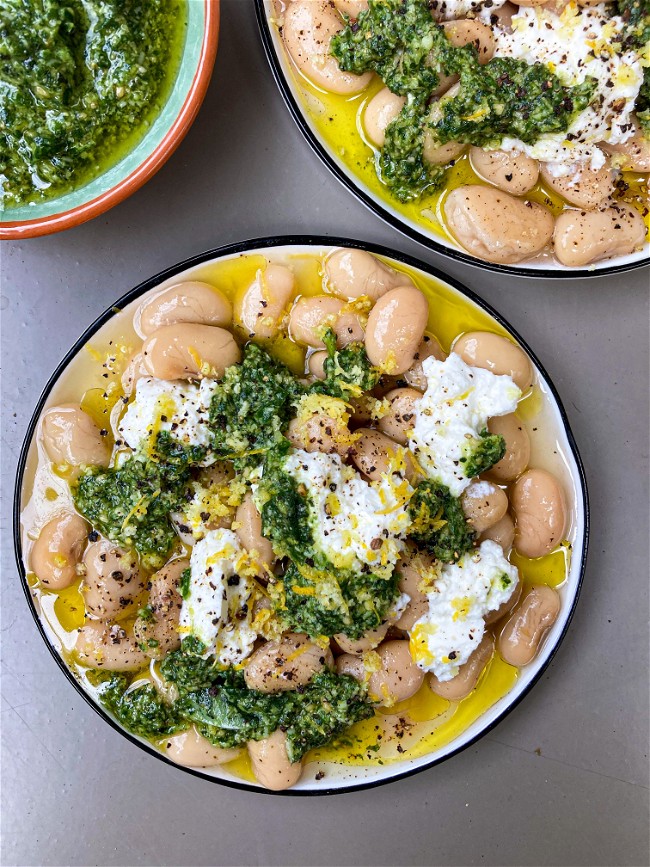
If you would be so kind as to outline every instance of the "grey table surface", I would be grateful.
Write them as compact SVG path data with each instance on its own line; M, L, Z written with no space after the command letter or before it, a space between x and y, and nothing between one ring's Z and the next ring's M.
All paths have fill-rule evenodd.
M648 270L572 283L510 278L453 263L410 242L369 212L335 181L300 136L273 81L263 54L250 0L224 0L219 53L212 83L197 122L171 160L144 188L108 214L67 233L2 246L1 293L4 379L2 401L3 516L2 543L2 865L648 865ZM500 310L535 349L562 394L585 464L591 495L592 541L583 593L570 632L549 670L524 702L482 741L441 765L405 780L372 790L328 798L288 799L230 790L190 776L144 754L101 721L63 678L39 637L24 600L13 559L10 505L16 461L29 417L49 374L85 327L123 292L165 267L222 243L287 232L334 234L378 242L422 258L460 279Z

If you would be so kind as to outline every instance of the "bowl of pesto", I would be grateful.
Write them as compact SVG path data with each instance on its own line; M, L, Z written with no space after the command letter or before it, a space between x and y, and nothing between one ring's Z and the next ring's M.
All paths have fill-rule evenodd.
M339 180L379 216L415 240L450 257L484 268L527 276L575 277L629 270L648 262L648 174L650 170L650 71L647 60L650 37L650 9L647 0L615 0L598 4L568 0L514 3L499 0L255 0L262 39L274 75L292 115L311 146Z
M69 228L99 215L134 192L166 162L191 126L207 89L215 59L219 27L219 0L22 0L4 0L0 12L0 237L8 239L38 236Z
M431 268L387 249L347 240L310 237L266 239L218 249L173 267L125 295L87 330L56 370L35 411L20 459L16 491L15 533L18 568L35 621L65 675L98 713L138 746L159 758L214 781L247 789L303 794L338 792L382 783L432 766L466 747L495 725L537 682L565 634L577 601L585 562L588 520L585 482L579 457L557 392L532 353L500 316L462 286Z

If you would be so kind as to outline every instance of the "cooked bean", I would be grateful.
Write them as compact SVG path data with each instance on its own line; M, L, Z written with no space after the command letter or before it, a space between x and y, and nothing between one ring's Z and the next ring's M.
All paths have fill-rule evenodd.
M334 0L334 4L338 11L347 15L351 18L356 18L364 11L368 9L368 0Z
M43 585L54 590L60 590L71 585L79 576L77 571L88 536L89 526L81 516L72 512L66 512L51 519L41 530L32 548L30 556L31 569Z
M372 481L380 480L381 476L387 473L395 463L393 459L398 456L405 461L405 476L411 480L416 473L409 451L381 432L370 428L360 428L354 433L358 435L350 452L353 462L360 471Z
M262 523L260 514L254 502L251 494L247 493L242 502L237 509L235 519L237 526L237 534L243 546L249 553L257 558L265 569L269 570L276 559L270 541L262 535Z
M445 22L442 26L448 40L454 47L461 47L467 45L472 45L477 49L479 63L484 66L493 56L497 45L491 28L487 25L472 19L459 19Z
M482 148L473 146L470 150L470 162L477 175L487 182L512 195L519 196L531 190L537 182L539 175L539 166L538 162L522 153L497 150L488 151Z
M299 781L302 773L302 762L291 763L288 757L285 733L278 729L267 738L257 741L248 741L248 751L251 759L253 772L258 782L267 789L275 791L280 791L291 787Z
M314 674L326 667L333 668L333 658L329 648L325 649L310 641L306 635L287 633L278 640L270 641L261 646L249 659L245 668L245 677L248 687L266 693L274 693L297 689L308 684Z
M354 640L342 633L335 634L334 639L344 653L359 656L366 652L375 648L383 641L389 628L390 624L387 621L378 627L365 633L361 638Z
M237 301L235 305L235 320L246 332L249 338L269 339L275 337L280 330L284 314L294 294L295 288L295 278L293 272L287 267L276 264L268 264L265 269L259 269L254 280Z
M445 360L446 355L436 337L430 334L425 333L421 343L416 351L412 365L404 372L403 377L408 383L412 387L417 389L422 392L426 390L428 384L422 366L422 361L429 357L433 357L441 361Z
M494 333L476 331L463 334L453 345L452 351L459 355L468 365L486 369L497 375L506 375L511 377L524 394L533 384L534 374L532 364L525 352L510 340Z
M424 677L424 672L416 666L411 657L408 640L393 640L384 642L376 650L382 667L371 673L368 679L368 692L370 697L381 705L388 706L407 699L416 693L422 684ZM338 673L346 673L362 681L366 678L365 666L361 658L347 654L337 657L336 666Z
M534 256L546 247L553 235L554 219L552 213L544 207L534 202L525 202L502 191L478 185L468 185L452 190L444 202L443 210L451 233L462 247L482 260L503 264L516 263Z
M379 148L383 148L385 141L385 131L388 126L400 113L406 102L406 98L393 93L386 86L369 100L364 111L363 122L366 133L371 142Z
M501 483L515 480L527 468L530 458L530 439L526 427L514 413L503 416L495 417L489 420L488 429L491 434L500 435L504 438L506 446L504 457L491 468L487 474L489 478Z
M141 616L136 619L134 626L134 635L146 654L153 659L160 659L180 646L181 641L178 629L182 599L178 589L181 575L189 566L188 559L176 559L167 564L152 576L148 604L151 613L148 617Z
M112 624L101 621L89 622L80 628L75 642L75 653L80 663L91 668L107 669L111 671L127 671L140 669L150 661L139 647L131 629L117 624Z
M450 141L443 144L439 143L430 130L425 131L423 146L423 158L427 163L445 165L460 156L466 148L466 144L454 141Z
M487 626L495 623L511 612L518 602L522 592L522 582L518 576L517 582L509 598L496 609L485 615L484 620Z
M390 408L387 414L379 419L378 426L381 431L402 445L406 445L408 441L408 434L413 428L415 421L416 402L422 397L422 393L413 388L399 388L389 391L383 398L388 401Z
M347 456L354 441L348 428L342 419L335 418L324 413L315 413L305 419L296 418L290 422L285 435L288 440L297 448L310 452L337 453L342 457Z
M565 210L556 221L554 236L554 247L557 258L564 265L574 267L584 266L609 257L629 254L643 247L646 237L646 227L643 219L636 209L624 203L616 203L594 211Z
M408 276L389 267L374 255L362 250L340 248L327 257L324 267L328 286L332 293L345 300L352 300L365 296L374 302L391 289L406 285L411 282Z
M320 350L310 354L308 361L308 369L312 376L319 380L324 380L326 376L324 365L328 357L328 352L324 350Z
M372 364L381 367L386 373L397 375L405 372L413 363L416 351L422 340L427 323L429 310L428 303L422 292L413 286L401 286L390 290L380 298L370 312L366 329L365 344L368 357Z
M485 530L481 535L479 541L489 540L493 541L502 547L504 552L508 553L512 547L514 542L515 530L514 521L507 512L501 519L492 526Z
M646 173L650 171L650 140L643 135L637 121L634 119L634 131L631 137L624 142L614 145L607 143L601 144L602 149L612 156L612 164L622 170Z
M181 323L177 325L163 326L151 334L144 342L142 348L145 367L152 376L163 380L196 379L205 376L221 378L227 368L240 360L241 353L231 333L224 329L214 326Z
M289 329L292 339L299 343L319 349L323 349L325 345L321 338L325 328L331 328L336 335L339 348L355 341L363 341L364 331L359 315L340 299L327 295L309 297L303 296L294 304L289 317Z
M551 587L544 585L533 585L524 596L505 625L499 637L499 651L503 659L509 664L519 667L529 664L536 656L545 635L557 619L561 605L559 594Z
M124 393L128 398L135 390L139 379L150 376L144 364L143 356L141 352L137 352L132 357L123 372L121 378L121 383Z
M569 174L557 177L551 172L551 164L542 163L540 169L541 176L546 186L559 194L568 202L582 209L591 210L600 206L612 193L614 189L614 178L609 162L595 172L585 165L575 165L570 168Z
M134 317L134 327L140 337L147 337L160 327L180 323L192 323L228 327L232 321L232 305L222 291L206 283L193 281L189 281L173 285L150 297L141 304Z
M186 767L214 767L238 758L242 752L242 748L234 748L226 749L215 746L205 738L192 726L191 728L167 738L163 746L164 754L176 764Z
M66 404L48 409L42 418L42 432L43 444L50 460L56 464L68 464L74 466L92 465L107 466L110 459L110 448L105 438L88 414L83 411L78 404Z
M461 503L467 521L477 533L481 533L493 526L504 517L508 508L508 498L504 490L489 481L480 480L471 483L465 490L461 497Z
M89 544L83 556L84 576L82 591L87 611L92 617L103 619L115 618L132 612L138 598L145 588L145 581L140 571L136 554L124 550L107 540L102 540Z
M410 630L413 626L428 610L428 599L425 593L419 589L424 573L433 569L433 559L423 552L419 552L413 556L403 555L397 566L399 581L398 586L401 593L407 594L410 598L407 607L398 621L394 624L396 628L406 631Z
M486 632L481 642L468 659L459 669L458 674L450 680L441 682L434 674L428 674L427 681L430 689L439 696L450 701L459 701L467 697L475 688L482 673L492 658L495 646L494 637Z
M561 542L565 531L567 520L567 510L564 491L558 479L550 473L541 469L529 469L515 482L510 493L511 504L515 515L515 547L518 552L529 558L537 558L549 553Z
M290 4L285 13L282 34L284 42L291 58L301 72L316 85L332 93L345 94L358 93L368 85L372 76L371 72L359 75L342 71L337 61L330 53L330 41L344 26L343 20L327 0L296 0Z

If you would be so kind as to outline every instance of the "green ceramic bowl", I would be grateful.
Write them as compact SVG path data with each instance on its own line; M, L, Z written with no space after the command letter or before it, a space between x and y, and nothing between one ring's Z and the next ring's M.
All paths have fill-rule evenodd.
M78 225L106 211L129 196L141 186L165 163L188 131L204 98L215 61L219 31L220 0L187 0L187 35L176 81L164 107L142 139L114 165L81 187L58 197L6 210L3 215L8 219L0 221L0 239L17 239L45 235Z

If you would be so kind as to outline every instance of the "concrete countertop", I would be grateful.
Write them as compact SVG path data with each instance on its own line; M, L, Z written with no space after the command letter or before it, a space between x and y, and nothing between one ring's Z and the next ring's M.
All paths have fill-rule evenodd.
M171 160L144 188L108 214L61 235L2 245L1 270L3 375L2 692L2 865L639 865L648 863L648 363L648 270L573 282L505 277L446 260L403 237L361 206L330 174L300 136L273 81L260 44L251 2L224 0L219 53L212 83L196 124ZM10 504L17 456L31 412L52 370L86 326L123 292L165 267L222 243L288 232L334 234L382 243L423 259L458 278L502 312L535 350L561 393L585 464L591 494L592 542L582 596L570 632L549 670L525 701L489 735L455 758L409 779L372 790L329 798L288 800L221 788L154 761L101 721L67 683L39 637L24 600L13 559Z

